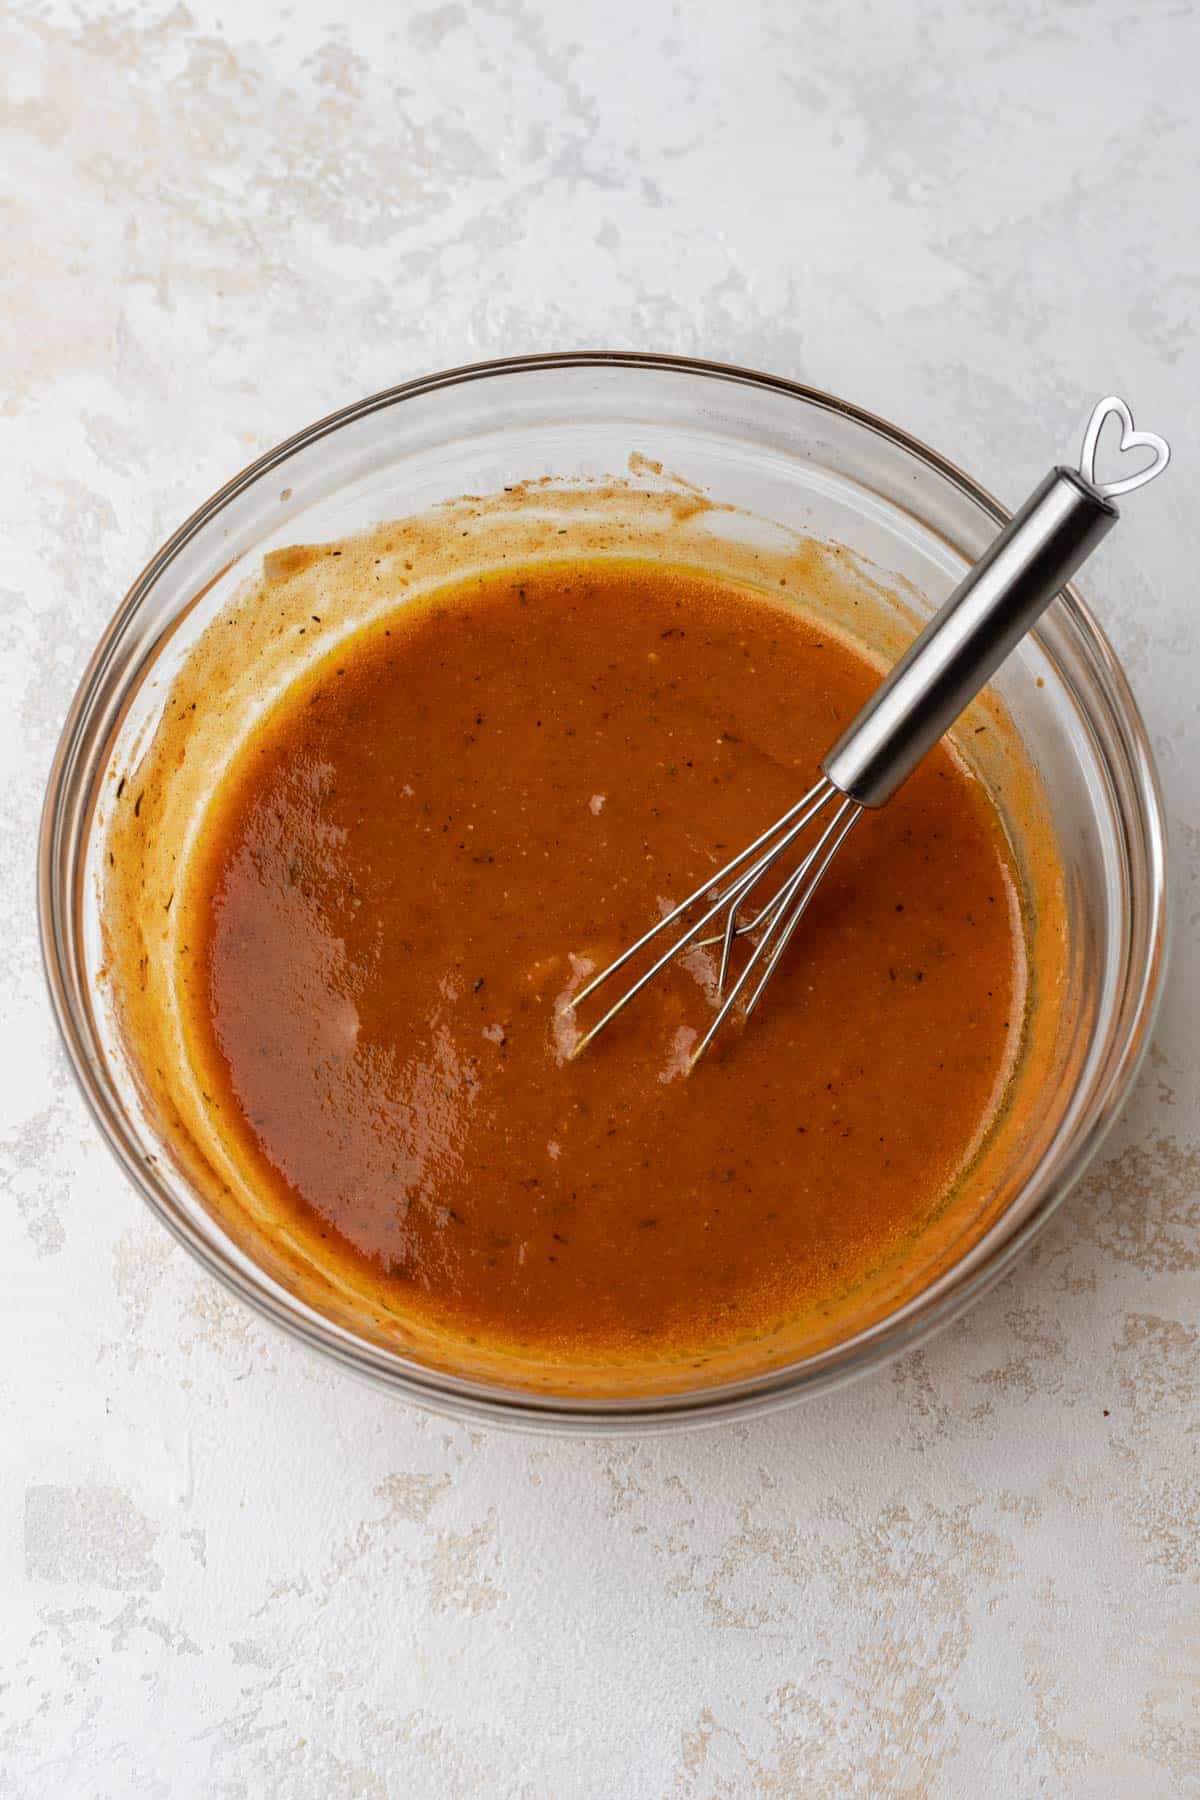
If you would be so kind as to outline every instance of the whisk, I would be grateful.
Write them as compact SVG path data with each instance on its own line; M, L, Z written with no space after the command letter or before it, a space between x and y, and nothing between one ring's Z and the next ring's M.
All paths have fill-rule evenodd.
M574 1010L670 928L695 915L668 947L577 1040L571 1054L580 1054L673 959L690 946L720 944L717 990L721 1005L688 1061L693 1068L741 1001L744 1018L752 1014L836 855L865 810L882 807L966 707L1118 519L1115 499L1147 484L1167 467L1170 447L1158 434L1137 431L1128 405L1116 395L1098 401L1086 427L1078 468L1053 468L927 625L823 759L820 778L783 816L651 927L572 998ZM1095 462L1102 428L1112 415L1121 423L1120 453L1146 448L1154 453L1148 464L1117 480L1098 480ZM810 831L816 838L766 902L751 911L751 897L778 863ZM747 937L753 950L731 985L729 979L735 941Z

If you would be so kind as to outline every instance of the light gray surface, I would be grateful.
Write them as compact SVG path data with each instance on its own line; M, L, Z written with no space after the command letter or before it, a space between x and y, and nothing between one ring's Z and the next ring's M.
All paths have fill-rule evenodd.
M513 1796L710 1800L729 1795L1169 1795L1200 1792L1197 1423L1200 1238L1200 714L1198 708L1197 14L1188 4L993 5L504 1L421 10L346 0L64 6L19 0L0 30L4 73L3 456L2 1118L8 1299L0 1323L0 1793L36 1796ZM1022 496L1097 394L1116 388L1175 443L1178 465L1128 512L1084 584L1129 665L1162 764L1174 832L1177 930L1170 993L1140 1088L1100 1165L1014 1276L928 1349L845 1393L741 1429L623 1445L543 1442L451 1427L358 1387L262 1328L190 1264L122 1182L74 1094L44 1000L32 918L33 843L40 791L60 720L94 639L144 558L180 517L261 448L347 399L421 371L497 352L583 345L665 348L753 363L848 395L937 443L1011 503Z

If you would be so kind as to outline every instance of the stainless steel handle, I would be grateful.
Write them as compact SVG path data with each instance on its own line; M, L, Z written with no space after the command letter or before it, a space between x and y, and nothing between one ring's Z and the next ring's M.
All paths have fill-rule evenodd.
M1080 471L1063 467L1052 470L950 596L825 757L822 771L842 793L869 808L883 805L961 713L1120 516L1112 498L1154 479L1170 461L1169 446L1155 434L1135 432L1128 406L1111 395L1095 407L1084 440ZM1154 451L1154 461L1131 476L1105 483L1095 479L1095 456L1102 425L1112 413L1122 420L1121 450L1144 445Z

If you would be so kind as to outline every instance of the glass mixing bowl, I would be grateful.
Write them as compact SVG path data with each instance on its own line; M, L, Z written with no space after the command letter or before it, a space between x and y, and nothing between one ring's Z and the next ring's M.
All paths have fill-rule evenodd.
M206 1208L143 1105L103 990L98 872L105 784L137 755L183 654L221 605L272 548L326 541L469 494L487 495L543 475L571 484L662 467L720 502L845 545L907 585L915 612L932 612L1009 515L958 468L891 425L825 394L742 369L652 355L567 354L484 363L405 384L345 408L269 452L208 501L160 550L130 590L95 652L70 710L49 779L40 844L39 903L44 960L55 1011L75 1074L101 1131L134 1185L202 1265L261 1314L344 1365L426 1405L475 1418L580 1430L628 1430L745 1414L817 1391L913 1346L994 1283L1052 1214L1095 1152L1136 1075L1162 980L1166 937L1165 830L1156 776L1142 721L1113 651L1077 592L1068 588L993 683L1041 777L1066 880L1072 1039L1062 1065L1069 1073L1037 1139L1007 1174L1002 1215L949 1269L867 1329L782 1368L698 1391L609 1400L539 1394L469 1381L425 1367L347 1329L271 1277Z

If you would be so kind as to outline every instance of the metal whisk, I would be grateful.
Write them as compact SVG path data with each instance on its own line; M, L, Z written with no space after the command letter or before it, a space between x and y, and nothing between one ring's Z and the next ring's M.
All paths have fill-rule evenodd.
M749 987L743 1016L752 1014L835 856L865 809L882 806L957 718L1118 519L1114 499L1149 483L1170 461L1169 444L1155 433L1136 431L1128 404L1110 395L1096 404L1085 432L1078 470L1059 465L1050 472L957 587L823 759L821 777L791 809L641 936L572 998L575 1009L664 932L690 914L698 915L577 1041L571 1054L578 1056L665 966L689 946L720 944L718 991L722 1003L689 1060L694 1067ZM1154 452L1149 464L1118 480L1100 481L1094 472L1100 433L1110 415L1122 422L1121 453L1144 447ZM811 826L816 839L766 903L750 913L747 905L760 882ZM749 958L726 993L734 942L746 936L754 943Z

